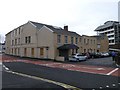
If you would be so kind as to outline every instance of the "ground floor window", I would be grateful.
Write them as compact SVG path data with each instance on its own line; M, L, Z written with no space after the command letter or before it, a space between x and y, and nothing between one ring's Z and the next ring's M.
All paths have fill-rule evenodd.
M31 48L31 55L34 56L34 48Z
M18 56L20 53L20 48L18 48Z
M43 56L44 54L44 48L40 48L40 56Z
M86 53L86 49L84 49L84 53Z
M27 54L27 48L24 48L24 56L28 55Z
M12 55L13 53L13 47L12 49Z
M15 56L17 53L17 48L15 48Z

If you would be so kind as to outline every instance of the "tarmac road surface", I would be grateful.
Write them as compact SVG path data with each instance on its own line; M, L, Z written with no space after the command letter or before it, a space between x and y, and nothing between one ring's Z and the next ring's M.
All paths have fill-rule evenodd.
M38 65L28 63L20 62L7 62L9 63L4 63L9 69L15 72L21 73L24 74L38 77L43 78L50 80L51 80L63 83L74 86L78 88L83 89L89 88L90 90L101 88L113 88L114 90L118 90L120 83L120 77L107 75L94 74L82 72L72 71L58 68L54 68ZM3 84L5 80L3 73Z

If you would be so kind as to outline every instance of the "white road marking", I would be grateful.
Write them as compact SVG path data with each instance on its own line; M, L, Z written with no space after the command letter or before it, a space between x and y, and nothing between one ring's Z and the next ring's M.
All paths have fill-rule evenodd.
M6 69L4 70L9 70L9 68L8 68L4 65L2 66Z
M0 65L2 65L2 62L0 62Z
M84 67L80 67L83 68L88 69L99 70L106 70L103 68L96 68Z
M46 79L38 77L25 74L11 71L6 71L6 72L18 75L25 77L28 77L33 79L40 80L50 83L58 85L67 89L79 90L83 90L76 87L66 84L58 82L51 80Z
M119 69L120 68L117 68L113 70L106 74L106 75L110 75Z

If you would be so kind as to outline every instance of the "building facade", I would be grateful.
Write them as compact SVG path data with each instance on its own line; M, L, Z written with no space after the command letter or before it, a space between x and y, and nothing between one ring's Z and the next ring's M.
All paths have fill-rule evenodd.
M60 59L64 60L64 58L66 58L70 55L74 53L80 52L79 51L79 37L80 35L74 32L68 31L68 26L64 26L64 29L55 26L43 24L35 22L30 21L25 24L18 27L6 34L6 54L9 54L22 57L42 58L47 59L56 59L54 60Z
M81 36L75 32L69 31L68 30L68 26L64 26L64 28L54 26L40 23L35 22L31 21L28 21L28 22L23 25L22 25L18 27L6 34L6 42L5 47L6 45L6 49L5 53L8 54L23 57L28 57L46 59L50 59L63 61L68 59L72 54L78 53L95 52L97 51L97 40L95 37L85 36Z
M81 53L88 53L86 52L92 53L97 52L97 38L95 37L88 36L86 35L82 35L81 38L81 46L80 47Z
M108 21L103 24L105 25L98 26L95 30L95 32L96 30L98 35L103 34L108 36L109 41L109 45L114 45L120 43L120 23L116 21Z
M97 36L91 36L97 39L96 40L97 42L96 41L97 45L97 52L108 52L109 50L109 41L107 36L105 35L101 35Z
M4 53L5 51L5 43L0 43L0 53Z

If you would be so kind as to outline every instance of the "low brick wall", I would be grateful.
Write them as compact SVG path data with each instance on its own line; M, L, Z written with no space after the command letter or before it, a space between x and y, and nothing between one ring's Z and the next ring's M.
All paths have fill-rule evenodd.
M64 58L65 57L61 57L59 55L56 59L56 61L65 61Z

